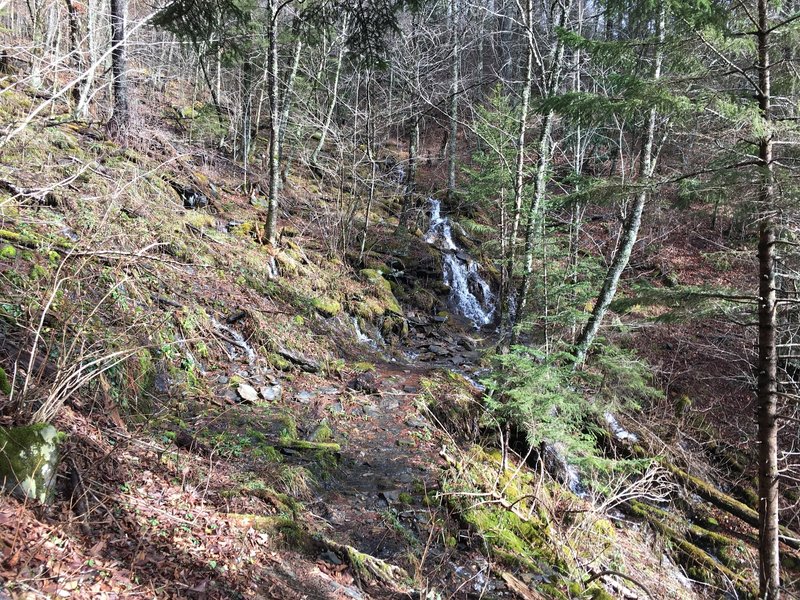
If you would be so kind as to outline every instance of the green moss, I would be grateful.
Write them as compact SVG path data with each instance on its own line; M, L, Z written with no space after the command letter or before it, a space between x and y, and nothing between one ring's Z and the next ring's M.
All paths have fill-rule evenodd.
M340 313L342 309L341 305L338 301L325 297L316 297L312 299L312 304L315 309L325 317L333 317Z
M275 353L269 353L266 358L269 364L274 368L283 371L289 371L293 369L293 366L291 362L279 355Z
M592 586L586 589L591 600L615 600L613 596L604 589L598 586Z
M44 503L53 499L56 471L58 460L58 446L63 436L50 424L40 423L32 425L6 429L0 427L0 479L4 489L21 498L33 498Z
M355 371L359 373L374 372L376 368L375 364L370 362L364 361L357 361L359 362L353 363L352 367Z
M6 395L11 395L12 387L7 375L6 371L0 366L0 391Z
M46 277L49 271L44 267L38 264L34 264L31 269L29 275L31 279L35 281Z
M4 245L0 251L0 257L7 259L14 259L17 253L15 248L10 245Z
M360 273L368 282L372 284L378 298L381 302L384 309L397 315L403 316L403 311L395 296L390 282L384 278L380 271L373 269L363 269Z

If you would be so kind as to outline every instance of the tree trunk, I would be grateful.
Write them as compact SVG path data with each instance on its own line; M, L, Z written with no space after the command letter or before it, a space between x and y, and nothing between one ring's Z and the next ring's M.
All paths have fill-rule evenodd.
M511 222L511 228L506 246L506 252L502 275L503 285L500 291L500 307L501 333L504 338L511 328L513 318L510 314L510 300L512 293L517 240L523 205L523 196L525 165L525 147L530 99L533 74L535 43L533 32L533 0L526 0L525 8L523 16L523 24L526 34L526 67L521 100L519 125L516 143L516 156L514 186L513 192L514 204Z
M277 72L278 66L277 13L277 0L269 0L268 46L269 55L268 86L270 109L269 156L269 181L268 210L265 231L266 242L274 247L277 241L277 224L279 177L279 137L280 117L278 102L278 81Z
M456 187L456 173L458 108L459 64L460 59L459 52L458 21L458 0L449 0L448 9L448 22L451 34L451 92L449 112L448 168L447 197L452 200Z
M775 257L776 227L773 219L774 201L771 119L771 81L769 47L770 37L767 0L758 0L758 31L757 36L759 85L758 96L760 113L765 125L759 144L759 157L762 176L759 197L762 212L758 248L759 272L759 333L757 402L758 408L759 473L759 597L765 600L777 600L780 596L779 531L779 488L777 459L778 447L777 400L776 296L776 264Z
M129 124L130 119L129 100L126 70L125 32L127 0L110 0L111 36L112 50L111 54L112 64L112 78L113 110L110 125L118 132L124 131Z
M341 39L341 44L338 53L331 98L322 128L319 141L310 159L310 164L316 167L318 160L318 156L324 146L330 127L333 115L338 99L338 89L345 50L345 41L347 38L347 33L348 25L346 17L345 19Z
M590 317L577 340L575 351L575 367L580 366L585 360L587 353L597 334L604 317L615 295L621 275L629 261L632 250L637 240L644 206L649 195L647 189L643 188L638 194L628 216L619 244L607 273ZM653 176L656 164L655 147L656 111L654 107L650 111L641 155L640 178L643 183ZM658 80L661 76L661 70L663 59L663 44L665 37L665 6L662 1L659 9L658 40L653 79Z
M278 152L280 160L283 160L284 154L283 150L286 133L288 126L292 96L294 92L294 86L299 66L300 58L303 44L302 39L298 36L295 44L291 66L282 98L281 107L281 114L279 126Z
M522 281L519 289L517 310L512 320L511 343L515 343L519 333L517 328L523 317L527 304L527 298L531 288L535 239L535 226L539 211L545 196L548 173L552 159L551 135L555 114L551 109L543 117L538 144L538 159L531 202L527 214L524 246L525 262ZM549 59L549 72L543 74L545 94L552 97L557 91L563 74L565 45L559 36L552 49ZM564 27L572 5L570 0L561 6L557 27Z

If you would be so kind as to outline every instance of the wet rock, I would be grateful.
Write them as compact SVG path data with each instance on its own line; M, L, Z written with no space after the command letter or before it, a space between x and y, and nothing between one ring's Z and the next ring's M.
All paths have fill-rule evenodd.
M459 339L459 344L467 350L472 351L476 350L477 346L477 342L471 338L466 337Z
M281 400L282 396L282 386L278 384L273 385L269 385L261 387L259 391L260 395L262 399L268 402L276 402Z
M299 367L306 372L317 373L321 371L321 367L319 363L299 353L281 348L276 351L278 355Z
M450 351L440 345L434 344L430 344L427 349L432 353L441 356L446 356L450 354Z
M237 392L241 399L247 402L255 402L259 399L259 395L255 388L247 384L242 384L238 385Z
M403 387L403 392L409 394L415 394L419 392L419 388L416 386L410 385L406 385L404 386Z
M348 383L348 387L353 390L361 392L369 395L378 393L378 384L375 375L372 373L361 373L354 378Z

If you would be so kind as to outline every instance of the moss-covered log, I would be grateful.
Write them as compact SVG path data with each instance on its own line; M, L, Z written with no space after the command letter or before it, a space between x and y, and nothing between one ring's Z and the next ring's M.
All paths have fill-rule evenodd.
M278 446L297 450L314 451L321 451L337 453L341 451L341 447L338 443L330 442L318 442L303 440L293 440L281 440L278 444Z
M370 582L376 582L387 586L395 591L404 592L410 591L413 581L405 570L382 560L361 552L351 546L338 543L323 537L318 537L317 541L333 552L345 559L351 567L356 581L361 585Z
M693 575L701 579L704 572L711 575L716 574L723 580L731 582L736 588L739 594L745 598L757 598L757 593L755 587L746 577L737 573L714 558L701 548L691 542L681 533L668 524L671 519L669 513L660 510L632 499L629 505L631 513L647 521L659 532L666 537L688 564L693 564L700 569Z
M685 486L716 507L735 516L751 526L758 528L758 513L750 507L722 492L710 483L689 474L666 460L662 460L661 464L668 470ZM788 546L794 549L800 549L800 534L782 526L780 540Z

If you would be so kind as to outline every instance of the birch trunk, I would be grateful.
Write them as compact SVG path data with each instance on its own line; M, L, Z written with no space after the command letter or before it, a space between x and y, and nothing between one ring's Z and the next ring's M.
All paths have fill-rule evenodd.
M632 250L637 239L644 207L649 194L645 187L638 193L630 210L619 244L605 278L592 312L577 341L575 351L575 366L580 366L585 360L587 353L597 334L604 317L615 295L621 275L629 261ZM654 107L650 111L645 134L641 158L640 177L643 183L652 177L656 165L655 134L657 113ZM665 6L662 1L659 9L658 40L653 79L658 80L661 76L663 58L663 44L665 37Z
M503 269L501 275L503 284L500 291L500 315L503 337L507 335L511 326L512 317L509 310L514 271L516 250L523 205L523 197L525 162L525 148L530 100L533 75L535 44L533 32L533 0L526 0L525 6L522 12L526 38L526 63L520 110L520 117L516 143L516 155L513 197L514 204L511 221L511 228L507 244Z
M345 20L341 37L341 42L337 57L337 60L330 103L323 123L319 141L310 159L310 164L315 167L318 162L318 156L324 146L331 124L333 115L338 99L338 89L345 50L345 41L347 37L347 32L348 24L346 18Z
M278 81L277 72L278 66L277 13L277 0L270 0L269 5L268 47L269 54L268 87L270 114L269 147L269 185L267 218L265 230L266 241L270 245L275 246L277 241L277 223L279 180L279 166L280 162L278 135L279 137L280 116L278 104Z
M449 0L448 9L448 23L451 34L451 93L449 111L448 169L447 198L452 199L455 193L456 185L456 172L458 109L459 61L458 10L458 0Z
M765 132L759 141L759 157L762 176L759 197L762 212L758 248L759 272L759 333L757 407L758 417L759 468L759 598L766 600L778 600L780 596L779 510L777 395L776 300L776 227L774 219L773 144L771 128L771 69L769 49L771 29L768 20L768 0L758 0L758 30L757 37L758 57L757 68L759 76L757 95Z
M537 217L545 196L548 173L552 159L551 135L555 113L550 109L543 117L537 146L538 156L531 201L527 214L524 247L525 259L523 276L518 295L518 306L512 322L511 340L512 344L516 341L518 334L517 326L524 315L532 281L536 223ZM558 37L549 56L549 73L545 74L544 89L547 97L555 95L563 75L565 47L562 38ZM569 1L561 6L557 26L563 28L573 4Z

